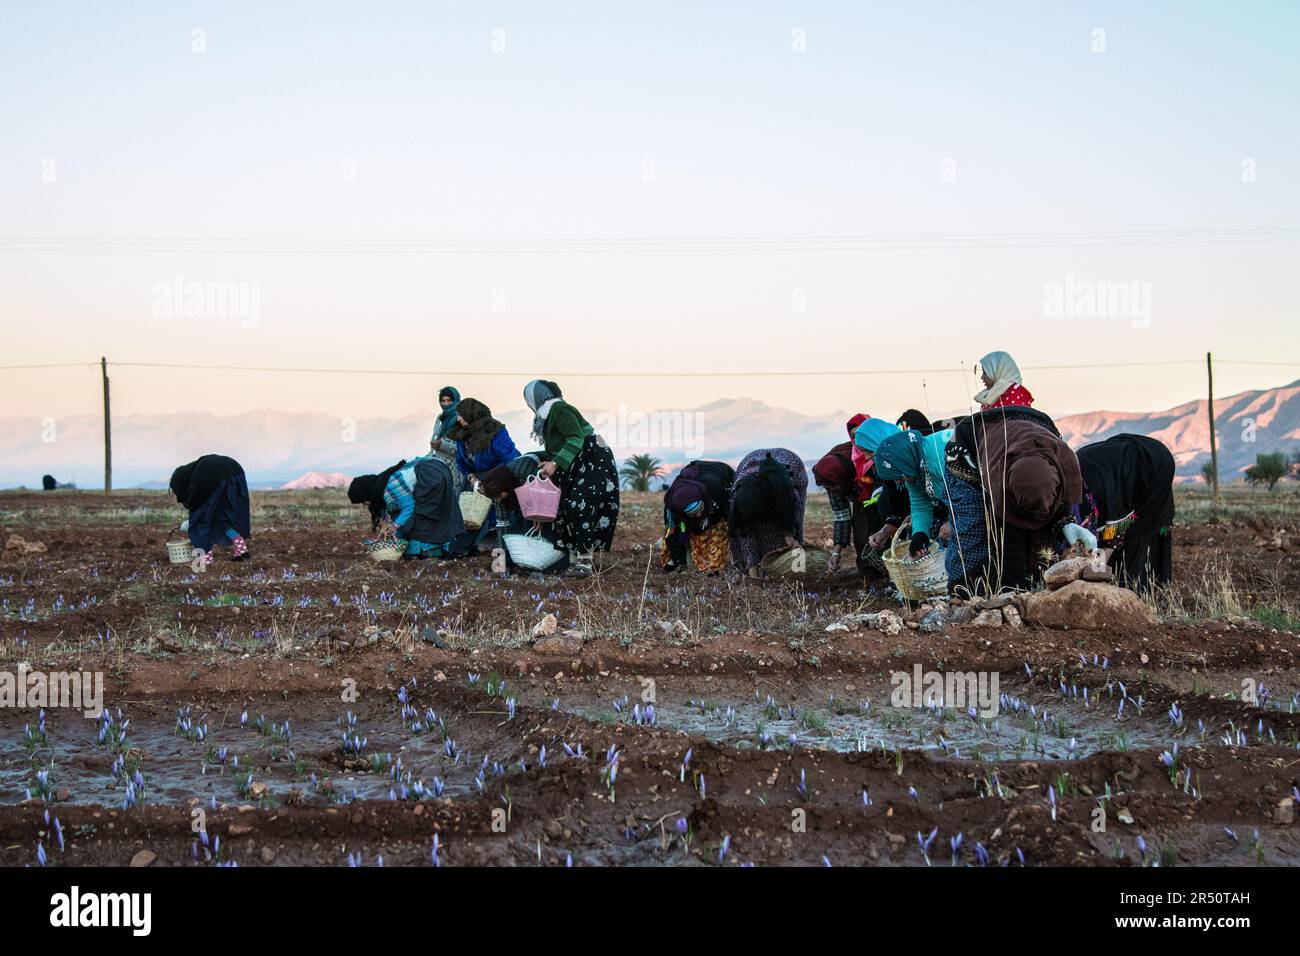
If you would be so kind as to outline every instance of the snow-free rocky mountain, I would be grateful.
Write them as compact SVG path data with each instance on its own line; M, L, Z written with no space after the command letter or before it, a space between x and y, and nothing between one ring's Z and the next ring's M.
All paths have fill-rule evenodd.
M377 471L398 460L427 452L433 414L351 420L324 413L295 413L266 410L225 417L203 412L118 416L113 421L114 486L164 487L174 466L213 451L234 455L243 463L254 487L338 487L354 474ZM813 417L748 398L720 400L691 410L661 412L654 423L625 410L591 411L588 416L612 445L619 460L642 451L657 456L671 471L693 458L706 457L735 462L754 447L788 447L811 463L832 445L846 439L847 411ZM102 421L97 414L57 419L53 433L37 418L0 418L0 485L38 487L44 473L85 488L102 484ZM1300 450L1300 382L1277 388L1249 391L1215 400L1221 474L1228 479L1251 464L1259 452ZM1125 432L1155 436L1173 450L1181 478L1196 477L1209 454L1209 431L1204 399L1156 412L1097 411L1058 418L1061 434L1075 447ZM537 447L530 437L531 414L521 410L499 415L523 452Z

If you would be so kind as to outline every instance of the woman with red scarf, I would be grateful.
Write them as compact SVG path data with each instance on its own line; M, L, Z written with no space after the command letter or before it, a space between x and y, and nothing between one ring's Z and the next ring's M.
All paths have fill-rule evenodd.
M871 418L867 414L857 414L847 424L850 440L836 445L817 462L813 469L813 476L817 485L827 490L832 512L832 548L827 567L832 572L840 567L843 550L853 544L858 572L865 576L876 576L881 570L871 560L871 550L867 544L868 538L882 526L882 519L875 504L876 484L873 471L871 454L854 443L853 439L860 426Z
M1033 395L1022 385L1022 376L1017 364L1006 351L994 351L983 357L979 362L984 388L973 397L981 404L981 410L1014 406L1033 406Z

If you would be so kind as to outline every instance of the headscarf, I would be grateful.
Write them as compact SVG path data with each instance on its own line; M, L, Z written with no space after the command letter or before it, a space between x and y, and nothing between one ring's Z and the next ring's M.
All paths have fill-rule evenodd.
M1081 501L1083 484L1078 458L1065 442L1041 426L1022 420L1016 420L988 430L979 448L979 465L982 484L995 519L1028 530L1039 530L1049 525L1061 508Z
M884 419L870 418L859 425L854 435L854 445L870 454L875 454L881 442L887 438L900 433L898 427L890 424Z
M901 430L914 429L927 436L934 431L934 427L927 417L918 410L914 409L908 409L898 417L897 424Z
M847 423L848 438L847 451L855 473L856 480L864 485L868 485L872 482L869 473L872 462L871 455L854 444L854 436L859 426L864 422L869 420L871 416L863 413L857 413Z
M466 425L461 425L458 420L446 434L453 440L464 443L466 451L471 455L475 455L487 449L498 432L504 427L502 423L492 417L491 409L485 404L474 398L467 398L460 401L457 407L458 415L465 419Z
M974 399L982 405L993 404L1011 385L1023 383L1021 373L1015 361L1006 351L996 351L988 354L980 360L981 371L993 380L993 384L975 394Z
M883 480L906 480L920 477L922 468L922 455L921 442L925 436L915 429L896 432L881 442L876 450L875 463L878 476Z
M532 380L524 387L523 394L526 404L535 413L532 432L533 436L540 441L544 439L545 422L553 403L563 397L560 387L556 383L545 380Z
M858 477L852 461L839 452L848 450L846 443L832 449L815 464L812 470L816 484L823 488L843 489L852 487Z
M458 408L461 398L459 391L454 386L444 386L439 392L439 402L444 397L450 397L452 401L439 415L436 437L449 437L448 432L456 423Z
M770 521L786 532L793 532L795 528L795 491L789 475L783 466L769 453L759 465L757 473L745 476L737 481L733 489L731 512L731 526L742 532L755 522Z
M678 476L672 483L665 495L665 504L670 510L678 515L694 519L709 514L712 509L711 496L706 486L698 480L684 475Z
M403 460L378 474L364 475L353 478L348 489L348 500L354 504L368 503L372 521L372 529L377 528L384 511L384 494L388 481L395 472L406 465L407 461Z

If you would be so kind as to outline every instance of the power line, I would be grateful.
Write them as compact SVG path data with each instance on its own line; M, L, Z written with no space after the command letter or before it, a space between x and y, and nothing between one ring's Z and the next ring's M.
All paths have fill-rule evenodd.
M18 236L0 237L0 252L184 252L226 254L337 254L594 254L640 252L831 252L929 250L980 248L1040 248L1066 246L1131 245L1182 245L1293 242L1300 241L1300 227L1284 226L1236 229L1170 229L1114 231L775 236L517 237L326 237L292 236L244 237Z
M722 370L700 371L580 371L546 372L556 378L618 378L797 377L968 374L972 367L943 368L815 370ZM134 362L109 361L109 367L236 372L418 376L490 377L513 378L527 377L537 372L430 369L371 369ZM1161 367L1202 364L1200 359L1144 362L1059 364L1021 366L1024 371L1055 371ZM1217 365L1275 367L1300 367L1300 361L1216 360ZM98 362L0 366L0 371L32 369L75 368L93 368Z
M949 368L923 369L804 370L731 370L668 372L656 371L575 371L546 373L559 378L679 378L718 377L782 377L951 374L968 374L969 368ZM224 371L254 371L258 372L390 375L477 377L527 377L533 373L521 371L364 369L272 367L119 362L110 362L109 366L124 367ZM1198 359L1151 363L1122 363L1038 366L1024 366L1027 370L1082 369L1198 364Z
M93 362L86 362L82 363L65 363L9 365L0 366L0 370L42 369L84 367L91 368L98 364Z

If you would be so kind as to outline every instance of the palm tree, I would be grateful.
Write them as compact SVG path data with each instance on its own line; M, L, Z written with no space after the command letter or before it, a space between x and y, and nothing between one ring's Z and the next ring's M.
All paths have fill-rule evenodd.
M660 460L648 454L630 456L625 460L619 474L628 489L634 491L650 491L650 480L663 474L663 468Z
M1201 476L1207 485L1213 485L1215 478L1215 468L1212 462L1208 461L1203 464L1201 471Z

